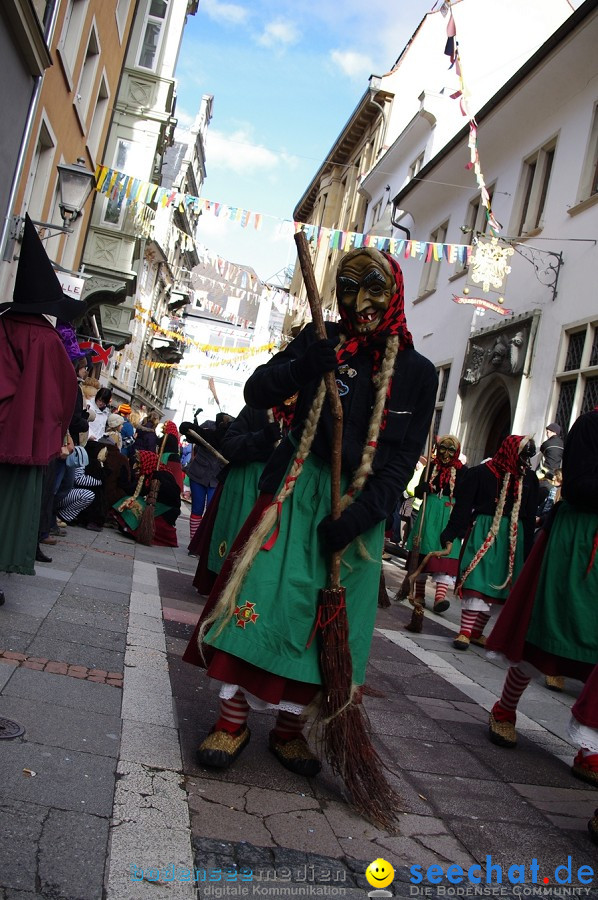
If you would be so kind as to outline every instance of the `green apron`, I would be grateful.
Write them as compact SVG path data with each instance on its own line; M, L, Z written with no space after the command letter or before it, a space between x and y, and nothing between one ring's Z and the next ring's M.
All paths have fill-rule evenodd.
M430 552L442 549L439 539L449 520L453 507L449 497L435 494L427 494L424 517L418 553L425 555ZM423 507L419 509L410 533L406 548L408 550L413 550L413 543L419 532L419 525ZM458 559L461 547L461 541L457 539L453 542L451 553L444 559Z
M462 588L483 594L500 601L505 601L523 565L524 557L524 547L523 524L519 523L511 584L500 589L496 586L505 583L508 573L510 517L502 516L498 533L493 543L464 583ZM464 573L475 555L483 544L489 532L493 519L491 515L479 515L468 538L460 565L460 573Z
M292 495L282 506L278 535L272 549L259 551L240 591L234 615L218 636L214 636L218 622L207 632L206 642L267 671L285 677L312 684L321 684L318 636L314 635L319 593L328 583L330 553L324 551L317 530L318 525L330 512L330 467L310 454L305 462ZM346 601L354 683L363 684L377 610L384 522L380 522L359 537L371 559L363 560L358 551L359 539L354 540L345 551L341 564L341 582L346 588Z
M255 461L242 466L231 467L226 477L212 531L208 556L207 568L214 573L219 573L228 552L240 528L251 511L259 493L258 484L264 465L264 461Z

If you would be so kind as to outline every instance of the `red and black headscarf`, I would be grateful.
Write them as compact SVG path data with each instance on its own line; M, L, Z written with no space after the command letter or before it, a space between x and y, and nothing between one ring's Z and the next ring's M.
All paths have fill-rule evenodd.
M453 470L458 470L462 468L463 464L459 458L461 447L460 442L456 436L452 435L442 435L437 439L436 446L436 452L433 458L433 467L431 481L437 480L439 488L441 494L445 486L451 484L451 479L454 477ZM451 460L446 465L441 459L438 452L438 445L443 442L452 444L454 448L454 454Z
M402 271L398 263L390 254L379 251L389 264L394 277L396 289L390 300L388 307L377 326L374 330L366 334L354 334L353 329L353 323L348 311L340 301L338 305L342 330L348 337L337 353L337 361L341 364L357 354L362 347L366 346L373 350L373 373L377 372L381 364L387 337L391 335L398 335L400 340L400 349L413 346L413 340L407 326L404 308L404 283Z
M158 468L158 458L157 454L151 451L143 450L138 450L136 454L138 460L136 460L140 475L144 476L146 484L151 477Z
M503 478L504 474L508 473L518 479L521 475L519 464L519 456L523 448L526 436L512 434L505 438L494 456L486 462L486 466L499 478Z
M295 411L297 396L299 395L296 394L276 406L272 408L272 414L275 422L279 423L283 435L287 434L291 427Z

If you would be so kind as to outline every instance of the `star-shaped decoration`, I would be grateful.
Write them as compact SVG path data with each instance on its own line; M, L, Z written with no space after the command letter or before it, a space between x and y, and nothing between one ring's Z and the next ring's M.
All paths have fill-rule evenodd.
M245 628L247 624L255 623L260 616L254 611L255 603L246 602L243 606L237 606L234 611L233 615L236 617L237 621L236 623L238 627Z

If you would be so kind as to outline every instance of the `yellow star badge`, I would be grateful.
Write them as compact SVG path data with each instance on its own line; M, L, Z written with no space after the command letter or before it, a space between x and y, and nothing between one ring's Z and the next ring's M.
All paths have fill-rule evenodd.
M254 611L255 603L246 602L243 606L237 606L234 611L233 615L236 616L237 621L236 623L238 627L245 628L248 623L255 623L260 616Z

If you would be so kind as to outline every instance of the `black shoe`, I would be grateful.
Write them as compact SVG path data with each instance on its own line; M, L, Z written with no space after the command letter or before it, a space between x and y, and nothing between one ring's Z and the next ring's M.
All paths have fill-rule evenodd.
M41 549L38 545L35 557L36 562L51 563L52 559L44 554Z

